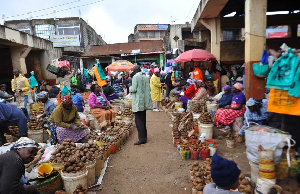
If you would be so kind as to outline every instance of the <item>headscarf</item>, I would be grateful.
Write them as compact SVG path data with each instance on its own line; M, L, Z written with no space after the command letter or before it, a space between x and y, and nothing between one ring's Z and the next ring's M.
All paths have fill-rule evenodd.
M214 154L212 158L211 172L211 176L214 182L217 186L223 187L227 187L233 185L238 179L241 172L238 167L236 163L234 162L221 157L216 154Z
M2 84L1 83L0 88L4 87L7 88L6 84Z
M243 85L240 83L235 83L233 86L237 89L241 91L243 89Z
M121 82L118 78L117 80L116 78L115 83L120 83Z
M251 98L248 98L250 99L246 102L246 106L252 106L256 105L256 103L255 99Z
M154 74L155 73L159 72L159 68L155 68L154 70Z
M38 148L38 144L33 140L29 138L25 137L21 137L19 140L14 143L11 149L25 148L26 147L30 148L31 147Z
M144 65L144 68L148 68L148 66L146 65Z
M223 88L223 90L231 90L231 87L229 85L225 85Z
M213 79L213 76L210 74L206 76L206 79Z
M43 91L39 93L38 92L37 96L39 99L43 99L48 98L48 92L44 91Z
M61 103L64 104L69 105L67 104L72 104L73 103L72 99L70 95L66 95L61 98Z
M187 79L187 83L192 84L194 83L192 79Z

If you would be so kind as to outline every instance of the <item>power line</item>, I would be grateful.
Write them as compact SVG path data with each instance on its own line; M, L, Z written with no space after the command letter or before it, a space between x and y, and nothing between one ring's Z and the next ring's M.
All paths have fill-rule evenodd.
M184 20L184 22L185 22L190 13L194 7L195 3L199 0L195 0L192 6Z
M58 5L57 5L50 7L37 10L27 12L27 13L20 14L6 17L4 18L12 18L26 15L30 13L34 13L42 11L44 11L59 7L66 5L67 5L77 2L82 1L80 0L76 0L71 2L70 2Z

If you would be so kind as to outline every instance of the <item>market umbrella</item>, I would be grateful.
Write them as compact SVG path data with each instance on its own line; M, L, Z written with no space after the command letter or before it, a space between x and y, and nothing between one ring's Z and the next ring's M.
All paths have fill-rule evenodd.
M105 70L112 71L129 71L133 70L134 65L130 62L125 60L119 60L114 62L105 68L107 69Z
M199 49L194 49L185 52L179 55L174 61L177 62L183 62L200 61L212 61L216 60L215 56L212 55L212 54L205 50Z

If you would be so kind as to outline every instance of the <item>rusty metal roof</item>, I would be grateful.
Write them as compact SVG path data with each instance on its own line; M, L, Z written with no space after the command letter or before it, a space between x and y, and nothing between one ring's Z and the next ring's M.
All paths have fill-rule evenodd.
M85 57L90 57L105 56L114 55L127 54L131 54L132 50L136 50L140 49L140 53L160 52L164 51L163 41L161 40L152 40L150 41L144 41L129 43L124 43L110 44L98 46L92 46L82 55L80 56Z

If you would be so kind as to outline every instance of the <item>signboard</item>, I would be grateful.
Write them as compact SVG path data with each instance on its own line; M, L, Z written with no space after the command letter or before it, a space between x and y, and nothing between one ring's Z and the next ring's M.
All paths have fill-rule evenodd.
M168 29L168 25L157 25L157 29Z
M159 24L157 25L138 25L137 28L138 31L143 30L147 30L147 31L151 30L150 31L154 30L158 30L162 31L167 30L169 26L166 24Z
M76 46L80 46L80 44L79 35L55 35L51 37L50 41L54 42L53 43L54 48L55 47L59 47Z

